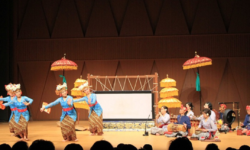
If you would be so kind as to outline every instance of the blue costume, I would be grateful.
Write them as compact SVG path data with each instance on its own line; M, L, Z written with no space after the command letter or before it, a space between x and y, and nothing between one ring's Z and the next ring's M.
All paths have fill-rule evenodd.
M45 109L47 109L56 105L60 103L62 107L63 108L61 117L60 118L61 123L62 121L65 117L67 115L75 121L76 121L77 115L77 114L74 108L73 109L73 97L71 96L67 96L66 100L63 99L63 97L58 98L58 99L51 103L46 106L45 105ZM71 100L71 104L70 107L67 103L70 98L72 101Z
M9 95L8 97L2 98L0 98L0 101L8 102L3 104L5 106L9 106L11 110L11 114L9 120L10 121L14 113L15 115L16 111L16 108L15 103L10 103L13 101L14 102L16 99L16 95L11 101L11 97Z
M243 128L244 127L248 130L250 130L250 115L247 114L245 117L245 119L243 123L244 124Z
M96 111L95 112L98 116L102 116L101 115L103 111L102 108L98 102L97 101L96 94L92 93L91 93L90 97L91 101L90 105L88 102L88 97L86 96L79 99L74 100L74 103L77 102L85 101L90 107L90 112L88 117L90 117L90 116L92 112L92 111Z
M21 116L22 115L28 123L30 117L29 115L29 112L26 105L25 106L24 102L29 102L27 103L31 104L33 103L33 99L30 98L25 96L21 96L21 98L20 103L17 98L16 98L14 103L17 109L15 116L15 122L17 122L18 123Z
M89 98L90 98L90 104L88 101L88 97L86 96L76 100L73 101L75 102L79 102L84 101L88 104L90 108L89 114L88 118L89 117L90 126L89 128L90 132L94 134L97 133L98 135L102 135L103 134L103 130L102 115L103 110L102 109L100 105L97 101L96 95L92 93L91 94Z
M185 116L178 115L177 118L177 122L174 124L181 124L185 123L187 126L187 130L191 128L190 118L188 116L184 115Z

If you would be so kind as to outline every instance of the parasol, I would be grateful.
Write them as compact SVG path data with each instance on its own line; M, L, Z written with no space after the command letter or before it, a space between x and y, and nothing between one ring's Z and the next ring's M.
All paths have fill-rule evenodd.
M161 108L163 106L167 106L169 108L177 108L181 107L181 103L182 105L181 100L180 102L177 98L169 97L171 98L167 98L161 99L159 103L158 104L159 108Z
M196 85L196 91L199 91L200 93L200 112L202 107L201 104L201 95L200 82L199 71L199 67L208 66L208 65L212 65L212 59L211 59L207 57L201 57L198 55L197 54L196 50L195 53L195 57L186 61L183 65L183 70L195 68L197 68L197 72Z
M163 88L160 92L160 98L169 97L174 96L178 96L178 89L177 88L169 87L170 88L166 87L168 88Z
M176 81L173 79L168 77L168 74L167 76L166 74L167 78L161 80L160 85L161 87L165 87L160 91L160 97L164 99L161 99L158 104L158 108L161 108L163 106L167 106L169 108L174 108L179 107L181 106L181 102L177 99L172 97L173 96L178 96L178 89L170 86L176 86Z
M63 72L63 76L64 74L64 70L77 70L77 66L78 67L76 63L70 60L66 59L66 55L65 53L63 58L62 56L62 59L55 61L51 66L51 71L58 71L62 70Z

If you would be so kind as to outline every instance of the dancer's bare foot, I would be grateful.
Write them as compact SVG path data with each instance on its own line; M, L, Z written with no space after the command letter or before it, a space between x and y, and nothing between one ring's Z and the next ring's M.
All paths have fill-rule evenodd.
M97 133L94 133L90 134L90 136L95 136L96 134Z
M13 133L9 136L15 136L15 134Z
M63 142L67 142L69 140L63 140Z
M24 141L24 138L20 138L19 141Z
M28 138L24 138L25 141L29 141L29 139Z
M76 142L79 140L77 139L73 140Z
M158 133L156 133L156 136L160 136L160 134Z

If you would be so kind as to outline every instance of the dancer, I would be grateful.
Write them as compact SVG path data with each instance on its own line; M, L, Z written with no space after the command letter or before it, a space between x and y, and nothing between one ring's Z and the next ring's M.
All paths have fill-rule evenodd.
M168 107L164 106L161 107L161 112L158 112L160 113L156 115L157 125L156 127L152 127L151 130L151 134L156 135L163 135L166 130L167 132L167 126L170 122L170 116L168 111ZM158 125L159 124L161 125Z
M189 103L186 103L187 112L186 116L187 116L191 119L194 115L193 110L192 112L193 108L193 104L191 102L187 102Z
M93 93L91 93L88 84L87 80L85 83L80 86L79 85L79 89L85 93L86 95L86 96L79 99L74 100L74 104L75 102L86 101L90 108L89 114L90 130L90 131L92 134L90 135L102 135L103 133L103 121L102 112L103 112L102 108L98 102L97 101L96 95Z
M14 102L10 102L10 103L14 103L15 107L16 105L17 110L15 114L15 119L14 130L15 136L19 137L21 139L19 140L24 140L28 141L28 125L29 117L29 112L27 108L31 103L32 105L33 100L25 96L22 96L21 85L19 84L15 84L13 88L13 91L15 91L16 99Z
M45 111L44 110L54 106L60 103L62 107L62 114L60 118L60 120L61 132L64 140L62 141L78 141L75 131L75 124L77 116L76 111L73 106L73 97L68 95L67 94L67 84L65 83L62 85L57 85L56 92L57 95L60 95L60 98L40 109L41 112Z
M10 83L7 85L5 85L5 88L7 92L7 95L10 95L4 98L0 97L0 101L3 101L8 103L2 104L1 103L2 107L0 108L5 109L6 106L9 106L11 111L9 122L9 124L10 134L11 132L13 136L14 135L14 131L15 117L15 113L17 109L14 102L16 100L15 91L14 93L13 88L14 86ZM9 102L13 102L14 103L9 103Z
M243 123L241 123L241 126L245 128L243 129L242 133L247 135L250 136L250 105L248 105L246 106L247 116L246 114L245 119Z
M206 107L203 111L203 118L202 118L198 127L196 130L196 131L192 136L192 138L198 138L199 140L212 139L214 137L217 130L217 127L214 122L211 118L210 116L211 114L211 110L207 108Z
M169 131L165 132L165 136L168 137L173 137L178 136L183 137L181 136L186 136L188 135L188 131L191 127L191 125L190 120L188 116L186 116L187 108L183 106L181 106L179 113L181 114L177 116L177 122L174 124L169 124L167 130Z

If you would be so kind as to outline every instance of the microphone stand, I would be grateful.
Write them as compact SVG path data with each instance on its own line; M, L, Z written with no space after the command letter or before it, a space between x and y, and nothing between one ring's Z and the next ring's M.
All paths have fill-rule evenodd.
M148 136L148 132L146 130L147 123L148 119L149 121L150 113L147 120L146 119L145 128L145 134L144 132L143 136Z

